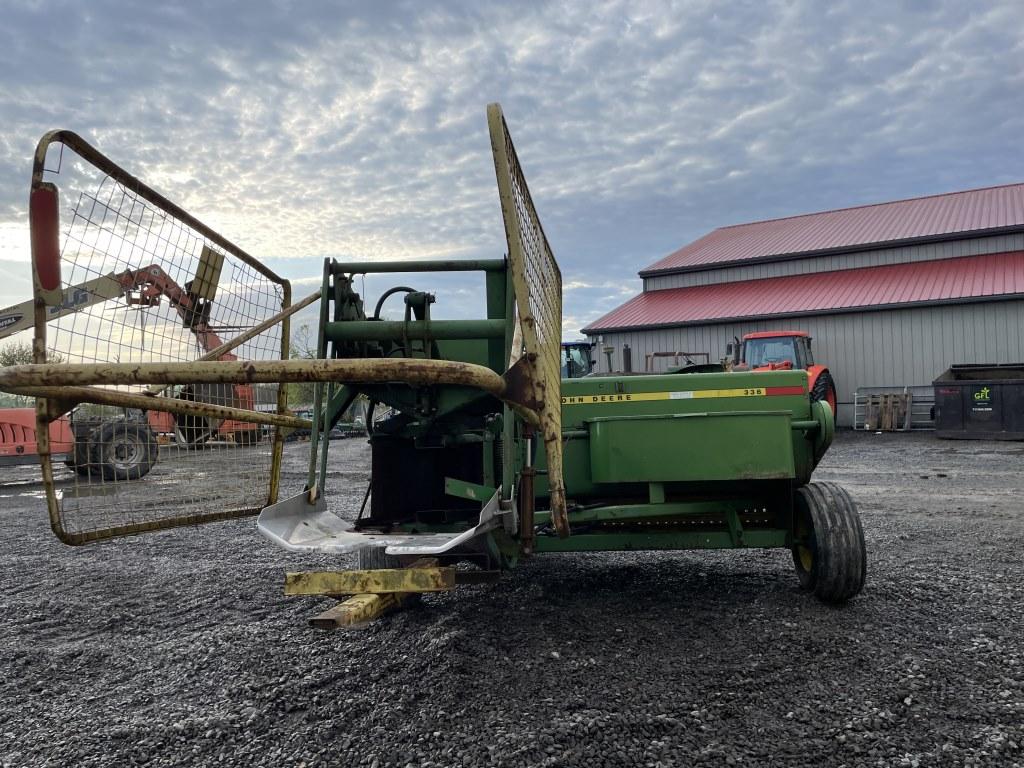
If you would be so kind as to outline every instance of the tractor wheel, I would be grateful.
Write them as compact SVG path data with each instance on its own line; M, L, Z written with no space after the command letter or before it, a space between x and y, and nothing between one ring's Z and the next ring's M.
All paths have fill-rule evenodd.
M834 382L828 370L823 370L818 377L810 393L810 399L813 401L827 401L835 419L837 406L837 397Z
M102 420L94 418L73 418L72 427L74 442L73 451L65 462L66 466L70 467L79 475L86 478L94 477L100 478L101 474L100 467L95 460L96 439L102 426Z
M93 443L94 462L99 465L103 478L107 480L120 481L140 479L148 473L157 461L158 453L158 445L155 435L146 425L123 422L115 422L107 425L100 429Z
M87 432L81 431L75 433L75 442L72 457L65 462L67 466L71 467L79 475L87 478L93 475L100 476L99 467L92 463L91 450L94 444L92 437Z
M855 503L843 488L833 483L821 482L809 484L797 490L795 496L793 561L802 588L813 592L823 602L833 604L844 603L862 591L866 575L866 549L862 527Z

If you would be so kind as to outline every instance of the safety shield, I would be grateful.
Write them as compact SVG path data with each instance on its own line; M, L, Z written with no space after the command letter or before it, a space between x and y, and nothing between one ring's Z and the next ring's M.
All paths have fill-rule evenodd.
M560 355L562 308L561 273L542 227L499 104L490 104L488 108L488 123L508 247L509 264L516 298L517 312L524 353L517 364L522 368L522 382L538 416L546 453L552 523L560 535L568 535L569 529L566 513L562 460L560 385Z

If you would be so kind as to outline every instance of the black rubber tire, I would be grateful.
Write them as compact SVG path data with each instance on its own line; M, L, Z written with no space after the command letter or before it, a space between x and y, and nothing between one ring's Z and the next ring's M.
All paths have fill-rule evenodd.
M98 433L102 426L102 420L89 418L84 419L74 418L72 422L74 441L73 451L65 463L79 475L88 478L94 476L99 478L101 474L100 467L94 463L95 443Z
M104 426L98 432L92 443L93 463L98 465L104 479L115 481L137 480L147 475L157 461L159 449L155 434L146 425L124 422L115 422Z
M821 373L817 379L810 393L810 398L812 401L829 400L828 396L831 392L833 401L837 400L834 382L828 370Z
M812 592L823 602L830 604L842 604L857 595L863 587L866 577L866 548L862 526L854 501L841 486L828 482L816 482L798 489L795 495L794 534L797 540L792 549L794 565L802 588Z
M75 433L75 443L72 456L66 463L69 467L73 468L78 475L88 478L94 475L99 477L101 473L98 466L92 463L92 459L95 431L91 434L83 430Z
M397 569L402 567L399 557L385 554L385 547L368 547L358 551L357 555L358 569L363 570L390 569Z

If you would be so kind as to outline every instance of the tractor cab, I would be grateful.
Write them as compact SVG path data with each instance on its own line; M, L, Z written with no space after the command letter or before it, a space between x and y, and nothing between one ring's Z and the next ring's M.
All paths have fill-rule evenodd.
M561 379L568 379L581 378L588 375L592 372L596 362L593 358L592 353L593 348L591 343L587 341L576 341L572 342L563 342L561 346Z
M838 403L835 383L827 367L814 361L811 346L811 338L806 331L760 331L746 334L741 341L736 339L727 346L726 362L732 361L732 371L769 371L799 369L807 371L809 396L816 401L826 401L835 415Z
M814 364L810 336L804 331L771 331L746 334L734 348L734 368L746 370L810 369Z

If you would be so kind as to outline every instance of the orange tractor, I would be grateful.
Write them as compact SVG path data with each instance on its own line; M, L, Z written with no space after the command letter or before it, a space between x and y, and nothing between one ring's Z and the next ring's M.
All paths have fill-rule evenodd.
M814 362L811 346L811 338L806 331L764 331L745 334L741 342L738 338L727 347L727 356L732 357L732 371L765 371L799 369L807 370L808 386L812 401L826 401L835 415L837 399L834 381L827 367Z

